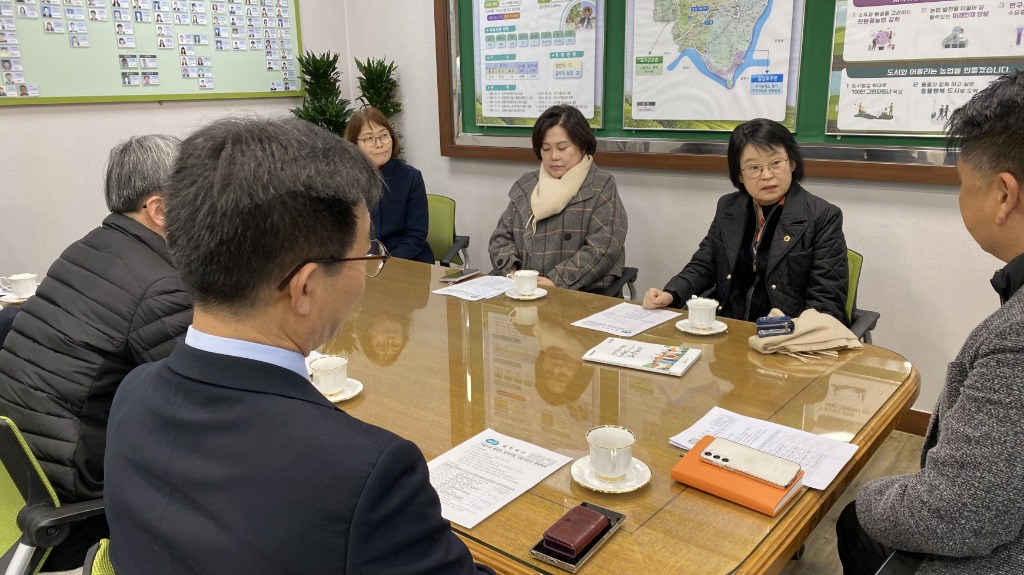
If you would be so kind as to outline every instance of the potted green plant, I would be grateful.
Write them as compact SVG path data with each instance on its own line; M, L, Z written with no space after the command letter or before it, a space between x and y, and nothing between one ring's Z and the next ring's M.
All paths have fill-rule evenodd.
M384 58L374 59L368 57L364 63L355 58L355 63L359 73L358 84L361 95L358 99L365 105L373 106L389 118L401 112L402 104L397 98L398 82L395 78L397 68L394 62L388 62Z
M305 91L302 105L291 110L294 115L305 120L323 127L343 137L347 122L354 110L350 107L351 101L343 97L339 88L340 74L338 67L339 55L328 52L318 55L308 51L297 58Z

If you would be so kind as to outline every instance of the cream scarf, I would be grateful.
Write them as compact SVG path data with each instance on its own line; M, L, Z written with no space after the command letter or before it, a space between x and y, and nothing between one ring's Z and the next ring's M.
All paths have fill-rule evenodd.
M569 170L560 178L556 178L549 174L542 163L539 173L539 180L531 195L531 208L533 213L529 223L535 233L537 221L562 212L572 198L576 196L580 187L588 174L593 161L591 156L584 155L581 162Z

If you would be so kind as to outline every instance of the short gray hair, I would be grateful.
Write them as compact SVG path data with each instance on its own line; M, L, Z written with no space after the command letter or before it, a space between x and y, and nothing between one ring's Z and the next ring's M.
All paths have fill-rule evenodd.
M105 196L108 209L113 213L130 213L142 208L145 199L154 193L162 191L173 166L180 142L177 137L155 134L151 135L136 136L121 142L112 149L109 156L106 175Z

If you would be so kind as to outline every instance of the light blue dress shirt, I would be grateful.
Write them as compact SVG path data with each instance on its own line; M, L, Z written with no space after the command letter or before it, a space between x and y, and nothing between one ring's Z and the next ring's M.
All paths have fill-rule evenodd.
M185 343L193 348L208 352L243 358L271 364L296 372L308 380L309 376L304 357L297 352L263 344L211 335L200 331L193 326L189 326L185 339Z

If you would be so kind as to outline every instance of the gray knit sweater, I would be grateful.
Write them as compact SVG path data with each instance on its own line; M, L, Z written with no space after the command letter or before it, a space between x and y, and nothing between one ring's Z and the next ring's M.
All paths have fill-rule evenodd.
M916 475L882 478L865 484L857 499L857 516L866 532L883 544L903 550L929 554L917 575L978 574L1024 574L1024 373L1024 288L971 333L957 357L948 367L946 383L932 415L921 458L922 468Z

